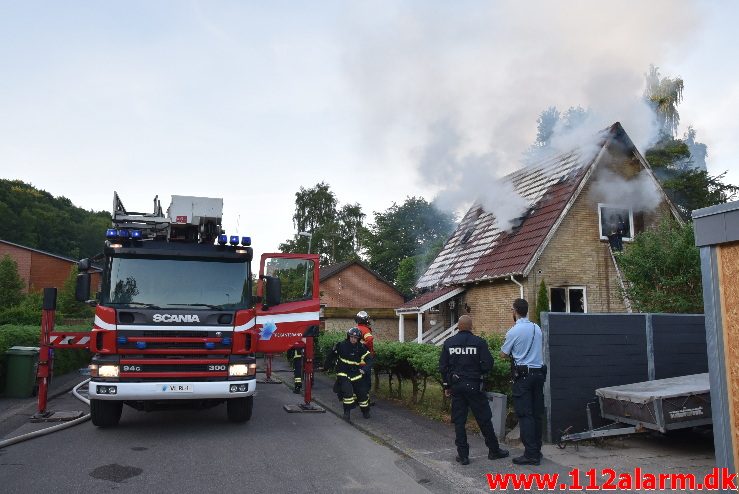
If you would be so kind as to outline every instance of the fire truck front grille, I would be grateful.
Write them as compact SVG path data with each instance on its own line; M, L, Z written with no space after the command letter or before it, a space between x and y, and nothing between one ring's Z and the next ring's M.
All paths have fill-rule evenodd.
M226 354L230 352L233 335L231 331L189 331L167 330L119 330L117 334L117 344L119 352L124 355L137 354L154 354L162 356L171 355L200 355L209 353Z
M195 359L191 358L184 359L174 358L161 358L142 355L138 355L121 359L120 366L120 378L129 381L160 381L164 379L169 381L200 380L222 380L228 377L228 359L224 359L217 356L209 356Z

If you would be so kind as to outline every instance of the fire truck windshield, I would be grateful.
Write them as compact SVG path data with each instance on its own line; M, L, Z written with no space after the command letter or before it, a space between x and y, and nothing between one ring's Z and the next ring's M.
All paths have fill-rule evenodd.
M188 308L203 309L230 310L249 308L252 304L249 263L239 260L176 258L113 257L108 260L107 270L102 295L103 304L115 307L145 307L162 309Z

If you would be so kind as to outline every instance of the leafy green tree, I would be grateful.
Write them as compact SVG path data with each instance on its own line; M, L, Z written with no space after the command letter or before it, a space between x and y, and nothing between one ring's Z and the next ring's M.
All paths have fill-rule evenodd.
M76 266L73 267L59 292L57 302L57 310L66 317L88 317L94 315L94 309L84 303L77 301L75 296L76 282L78 271Z
M645 153L645 157L660 181L667 195L676 206L685 220L689 220L692 210L698 209L730 201L739 191L739 187L722 182L726 173L711 175L706 171L695 167L692 161L689 146L685 141L668 137L664 137Z
M24 297L23 290L25 285L18 272L17 264L9 255L5 255L0 261L0 309L6 309L20 304Z
M74 206L68 198L56 197L19 180L0 179L0 214L3 220L0 224L0 238L26 246L73 258L90 257L100 252L102 248L106 228L110 227L111 219L109 213L89 211Z
M339 208L337 199L331 190L328 184L322 182L309 189L302 188L296 193L295 212L292 218L297 234L303 232L313 235L309 237L297 235L281 244L279 248L283 252L308 252L309 245L313 253L318 253L320 257L320 264L323 266L357 257L361 246L359 240L363 228L362 224L365 216L359 204L348 204Z
M397 286L396 287L399 291L405 295L410 295L414 288L416 281L419 277L417 268L418 262L418 256L413 256L402 259L399 264L395 280Z
M549 302L548 291L544 280L542 280L539 287L537 294L535 311L533 316L536 323L541 324L541 312L549 312Z
M408 197L402 205L394 204L383 213L374 212L374 224L369 227L364 244L368 258L369 265L384 277L398 285L397 275L401 261L407 257L421 256L424 260L428 259L430 251L437 249L434 255L452 231L454 225L452 216L439 210L423 198ZM403 269L406 277L409 270L407 264Z
M677 107L682 100L683 95L684 83L681 78L670 78L661 76L658 67L650 65L648 73L645 75L646 81L645 98L652 106L659 120L661 131L666 137L673 137L676 135L680 121L679 113Z
M691 223L680 224L673 220L666 220L656 227L637 234L633 243L617 256L617 261L627 281L625 290L625 294L633 304L636 311L645 312L690 313L703 313L702 283L699 252L695 244L693 227Z

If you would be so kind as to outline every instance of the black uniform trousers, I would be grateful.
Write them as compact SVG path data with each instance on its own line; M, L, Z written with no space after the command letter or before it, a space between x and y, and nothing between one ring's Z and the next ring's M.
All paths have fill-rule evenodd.
M297 385L302 385L303 365L303 360L302 355L298 358L297 356L293 358L294 382Z
M512 388L514 407L518 419L520 431L520 437L525 449L524 456L531 459L540 459L542 442L542 420L544 409L544 403L543 388L546 376L544 372L534 370L525 376L520 377L514 381Z
M344 375L337 377L336 387L335 390L339 398L342 402L345 411L350 410L358 405L362 409L367 409L369 406L368 390L361 375L349 377Z
M455 428L455 443L459 458L469 458L469 447L465 425L469 410L471 410L485 439L485 443L491 453L499 450L499 443L492 424L492 414L487 397L480 389L480 382L469 381L463 381L451 386L452 400L451 418Z

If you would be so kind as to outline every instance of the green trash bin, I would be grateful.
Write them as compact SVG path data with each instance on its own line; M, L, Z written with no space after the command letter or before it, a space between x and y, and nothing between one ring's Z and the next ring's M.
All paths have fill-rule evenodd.
M8 349L5 354L7 368L5 394L6 397L19 398L25 398L33 396L36 384L36 373L40 349L36 347L15 346Z

